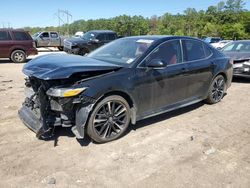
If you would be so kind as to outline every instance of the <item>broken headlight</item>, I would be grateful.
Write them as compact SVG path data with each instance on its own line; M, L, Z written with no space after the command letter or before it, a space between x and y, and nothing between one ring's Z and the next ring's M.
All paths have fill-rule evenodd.
M71 97L79 95L80 93L87 89L87 87L84 87L80 88L51 88L45 93L48 95L54 97Z

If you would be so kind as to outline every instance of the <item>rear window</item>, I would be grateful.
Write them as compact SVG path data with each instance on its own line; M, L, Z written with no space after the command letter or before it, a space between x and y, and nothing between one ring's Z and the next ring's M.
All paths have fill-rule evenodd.
M184 59L184 61L193 61L203 59L206 57L205 52L203 47L203 43L201 41L191 40L183 40Z
M15 31L13 33L15 40L21 41L30 40L31 40L29 36L28 37L27 33L23 32Z
M51 32L50 34L51 38L58 38L58 34L55 32Z
M205 53L205 56L208 57L213 54L212 53L212 52L208 46L209 45L203 44Z
M0 31L0 41L2 41L11 40L11 38L8 32L6 31Z

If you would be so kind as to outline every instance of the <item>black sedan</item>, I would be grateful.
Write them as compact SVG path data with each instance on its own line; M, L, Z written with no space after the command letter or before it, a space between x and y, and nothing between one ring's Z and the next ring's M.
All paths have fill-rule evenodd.
M86 133L96 142L102 143L114 140L122 136L130 124L134 124L139 120L199 102L204 100L211 104L219 102L223 97L227 89L231 84L233 70L230 60L221 53L204 42L200 40L188 37L160 36L138 36L118 39L96 50L85 57L69 55L53 55L41 56L29 62L24 66L23 71L27 76L26 81L26 98L19 112L19 116L28 127L35 132L38 138L45 139L52 137L55 126L72 127L71 129L78 139L83 138Z
M250 78L250 40L241 40L239 41L235 41L228 44L220 50L224 53L224 54L232 59L233 63L233 75L239 77L246 77Z

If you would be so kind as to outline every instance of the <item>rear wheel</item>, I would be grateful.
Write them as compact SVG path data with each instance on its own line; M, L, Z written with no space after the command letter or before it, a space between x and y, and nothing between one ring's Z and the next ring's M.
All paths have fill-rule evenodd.
M15 63L22 63L26 61L26 53L24 51L20 50L16 50L12 52L11 55L10 59Z
M214 104L220 102L223 97L225 93L226 85L225 79L222 75L218 75L213 81L211 85L210 86L207 99L205 100L210 104Z
M87 131L88 135L95 141L99 143L103 143L107 142L112 141L122 136L125 132L129 125L131 115L130 108L126 100L120 96L114 95L108 97L103 99L102 101L98 103L91 114L88 122Z

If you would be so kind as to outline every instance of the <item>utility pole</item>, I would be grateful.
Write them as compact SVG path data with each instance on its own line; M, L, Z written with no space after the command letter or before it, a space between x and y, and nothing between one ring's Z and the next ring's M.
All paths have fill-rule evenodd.
M60 32L61 23L64 24L68 23L67 24L67 33L69 36L69 23L71 19L72 21L72 16L69 12L68 10L61 10L59 8L56 14L56 15L58 19L58 25L59 29L58 27L58 32ZM66 14L66 20L62 18L65 17Z

